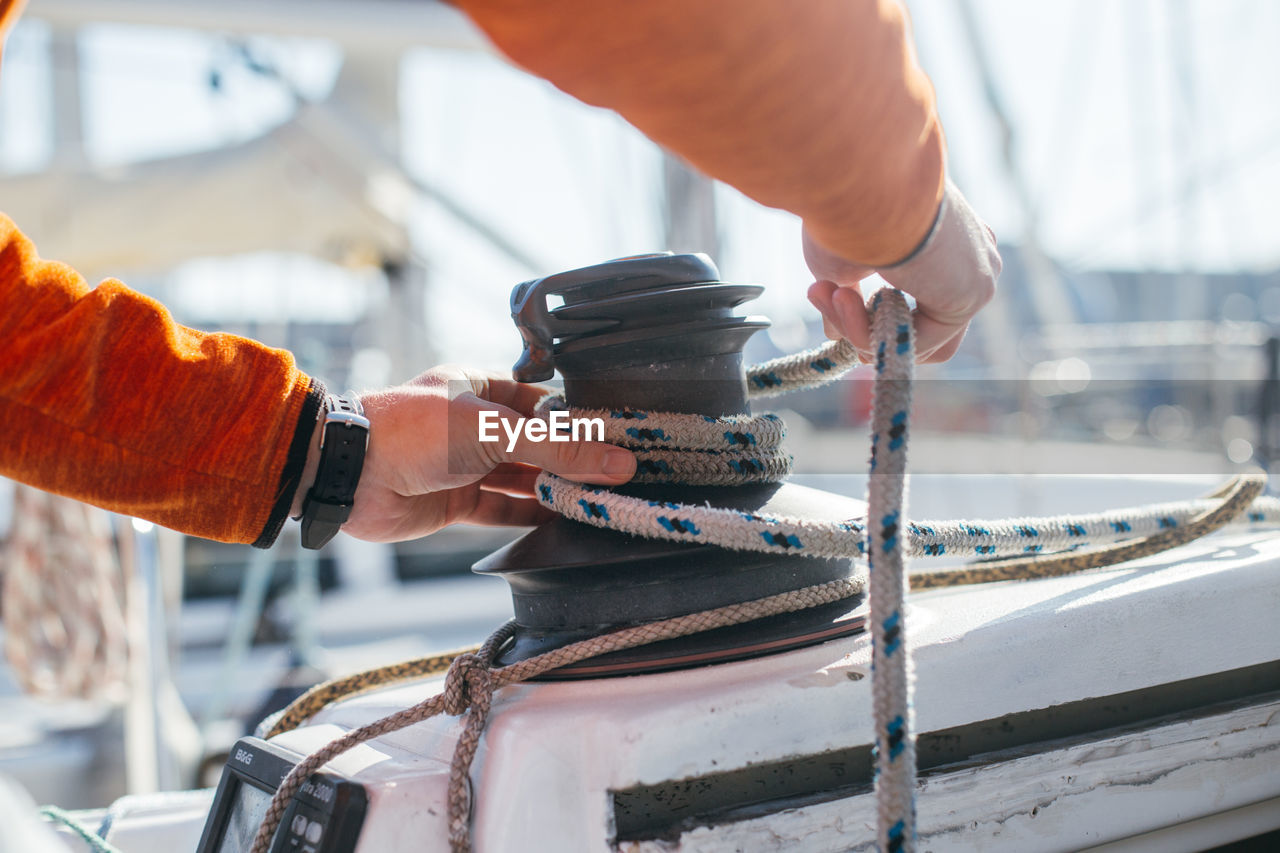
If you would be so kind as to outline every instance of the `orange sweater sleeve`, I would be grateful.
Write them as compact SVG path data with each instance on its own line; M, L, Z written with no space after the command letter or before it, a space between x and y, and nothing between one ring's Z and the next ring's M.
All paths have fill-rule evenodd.
M7 432L0 446L0 473L31 485L198 536L266 547L276 538L297 488L323 390L296 368L291 354L231 335L203 333L178 325L159 303L110 279L93 289L68 266L42 260L9 218L0 215L0 402Z
M0 46L1 48L9 30L20 15L25 4L25 0L0 0Z
M511 59L587 103L612 108L660 144L760 202L801 215L815 238L849 260L880 267L904 259L922 242L934 222L944 187L944 143L931 85L917 63L904 10L893 0L461 0L459 4Z

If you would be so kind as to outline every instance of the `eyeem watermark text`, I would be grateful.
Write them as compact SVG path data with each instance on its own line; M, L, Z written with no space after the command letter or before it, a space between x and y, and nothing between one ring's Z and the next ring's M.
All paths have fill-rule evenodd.
M489 443L500 441L499 426L507 438L506 452L512 453L521 434L530 442L604 441L604 420L598 417L592 418L571 417L568 411L559 410L550 412L545 419L520 417L514 421L502 418L497 411L481 411L478 416L479 422L478 438L480 442Z

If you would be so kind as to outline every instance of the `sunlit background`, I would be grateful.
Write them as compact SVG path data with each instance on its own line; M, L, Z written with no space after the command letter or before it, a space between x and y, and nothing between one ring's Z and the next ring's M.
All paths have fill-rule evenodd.
M303 24L284 2L212 16L180 4L36 1L10 41L0 94L0 166L6 173L4 206L48 256L67 260L92 278L114 275L163 299L186 324L242 332L295 350L303 366L335 384L364 388L401 380L442 359L506 370L518 349L506 312L507 293L521 280L622 255L669 248L712 253L726 279L764 283L767 294L752 307L775 322L751 352L791 351L818 339L793 215L759 207L732 189L695 180L616 115L585 106L502 61L459 17L436 4L389 3L356 26L327 7ZM1260 382L1267 373L1263 345L1280 316L1280 246L1273 233L1280 176L1280 112L1272 108L1280 60L1270 46L1280 29L1280 7L1262 0L1020 3L1009 0L910 2L921 60L934 82L948 138L950 172L999 235L1007 263L1001 293L952 364L932 374L953 379L1047 377ZM1162 429L1143 412L1128 413L1134 431L1098 420L1093 437L1148 439L1228 454L1231 461L1265 460L1265 436L1238 423L1213 440L1185 402L1187 429ZM1218 426L1259 392L1239 387L1212 412ZM1010 405L1025 432L1026 405Z
M508 371L521 345L507 312L510 290L524 280L625 255L664 249L707 251L726 279L768 286L751 310L774 321L748 350L756 359L816 344L822 329L803 294L811 281L799 250L799 222L689 172L614 114L585 106L504 62L457 13L434 1L197 3L34 0L7 45L0 83L0 205L48 257L68 261L93 281L111 275L159 298L189 326L238 332L294 351L303 367L336 387L370 388L404 380L443 360ZM1266 0L909 0L919 54L937 89L952 176L999 236L1006 265L999 292L951 363L924 369L917 398L916 471L1217 473L1277 459L1280 401L1280 213L1279 4ZM207 650L210 664L178 676L184 697L208 733L223 716L250 719L281 669L313 664L318 589L456 575L497 540L445 533L431 543L371 551L342 538L314 564L288 550L254 563L245 550L187 541L184 637L188 656ZM866 387L855 379L787 401L799 471L851 474L864 466ZM487 589L483 601L464 598L421 644L437 647L473 637L506 593ZM253 676L229 676L252 644L275 649ZM422 623L407 598L395 612L366 609L367 621ZM344 620L354 638L361 609L347 602ZM98 803L112 790L105 782L79 799ZM227 628L234 595L246 622ZM267 602L244 598L254 583Z

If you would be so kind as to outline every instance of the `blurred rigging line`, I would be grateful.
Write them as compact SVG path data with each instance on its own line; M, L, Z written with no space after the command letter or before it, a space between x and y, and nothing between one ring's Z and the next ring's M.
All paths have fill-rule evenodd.
M1094 8L1089 3L1077 2L1073 8L1074 17L1070 26L1070 36L1067 41L1068 49L1057 88L1062 93L1052 123L1055 127L1049 138L1053 147L1046 161L1046 170L1034 199L1035 209L1044 210L1050 206L1055 189L1071 185L1078 163L1080 132L1088 123L1084 120L1088 107L1087 95L1092 91L1099 63L1094 61L1097 51L1097 39L1092 36L1099 27Z
M1075 319L1076 312L1052 263L1044 251L1040 239L1038 210L1029 190L1027 179L1018 161L1013 121L997 83L976 11L972 0L959 0L959 11L972 58L978 73L989 112L1000 129L1003 168L1020 206L1024 221L1021 248L1026 265L1026 279L1034 308L1041 322L1069 322Z
M983 32L972 0L960 0L958 6L962 22L990 116L997 126L1000 140L1002 163L1011 186L1028 220L1028 229L1034 231L1037 220L1037 209L1028 191L1018 159L1018 155L1013 122L996 81L996 75L991 65Z

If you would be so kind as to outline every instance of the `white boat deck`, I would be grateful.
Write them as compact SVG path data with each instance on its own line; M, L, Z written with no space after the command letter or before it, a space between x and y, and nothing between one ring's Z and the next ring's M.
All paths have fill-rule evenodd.
M926 591L911 595L906 627L916 666L915 714L923 767L918 800L924 850L1076 850L1103 844L1127 844L1129 849L1191 849L1280 827L1280 776L1274 772L1280 743L1280 629L1280 537L1270 531L1233 530L1128 564L1061 578ZM862 635L788 653L704 668L632 677L510 686L500 691L473 771L475 840L479 851L830 851L870 848L875 811L865 762L871 740L869 637ZM445 787L459 721L441 716L359 747L329 765L365 784L371 803L357 851L446 850ZM911 496L912 518L978 517L1103 509L1197 495L1214 480L1054 477L1019 480L941 476L915 478ZM436 679L359 697L321 712L311 725L276 738L277 744L304 754L344 731L420 701L440 688ZM157 852L156 815L116 821L108 838L127 853ZM193 810L165 825L165 850L193 849L204 821ZM1180 827L1193 846L1168 842L1170 827Z

